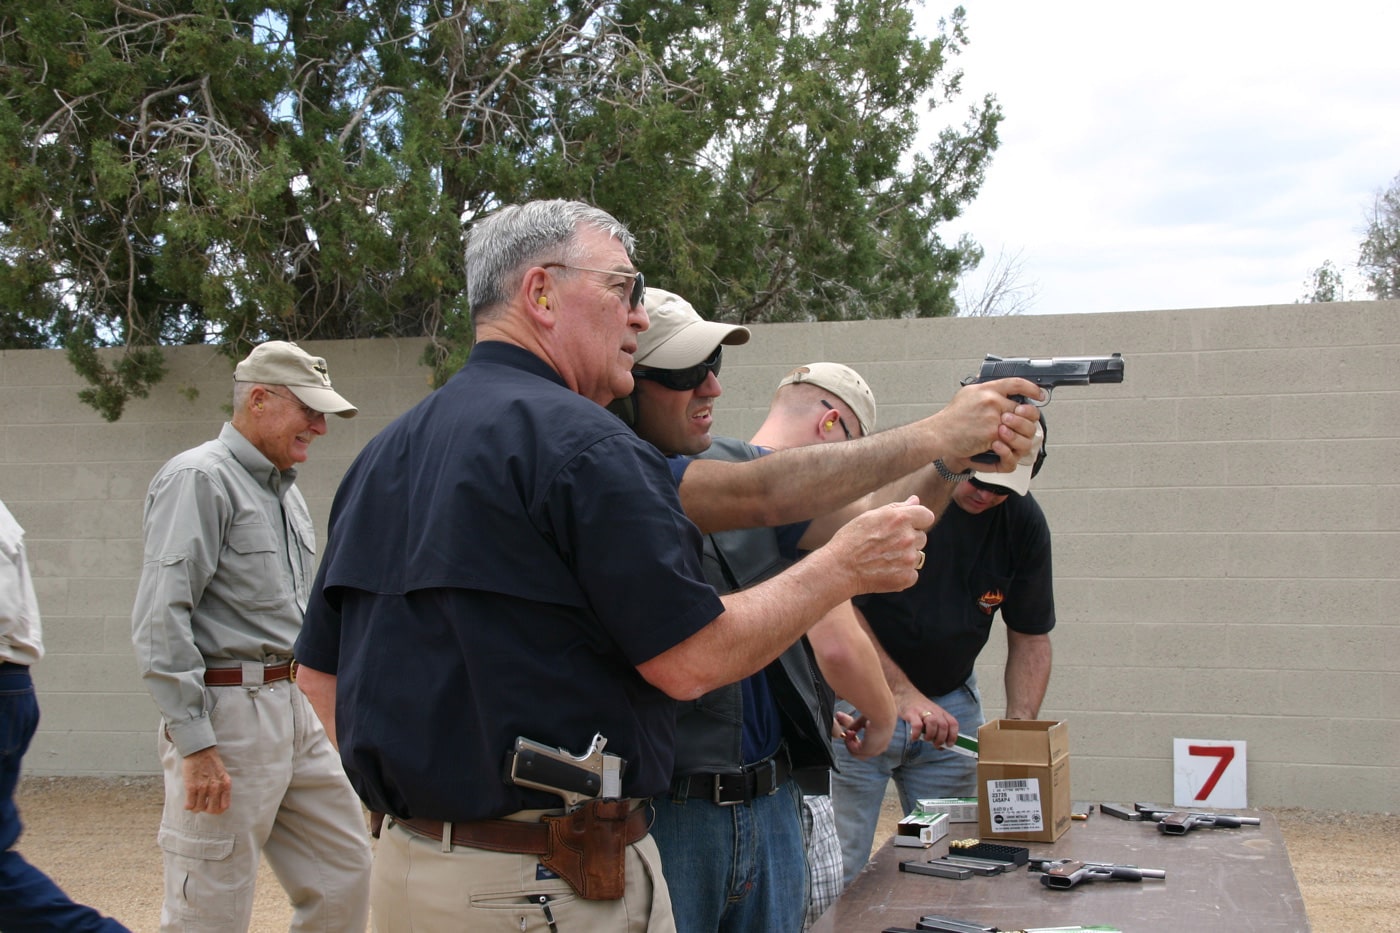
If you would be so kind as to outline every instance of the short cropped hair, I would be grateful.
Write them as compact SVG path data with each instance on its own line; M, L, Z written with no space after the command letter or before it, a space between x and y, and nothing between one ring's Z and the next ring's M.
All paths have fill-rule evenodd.
M575 258L577 233L582 225L592 226L619 240L630 257L634 253L635 239L625 226L605 211L579 201L556 199L534 201L504 207L479 221L469 233L465 253L465 272L470 312L474 322L489 316L493 310L507 302L525 268L545 261L568 262Z

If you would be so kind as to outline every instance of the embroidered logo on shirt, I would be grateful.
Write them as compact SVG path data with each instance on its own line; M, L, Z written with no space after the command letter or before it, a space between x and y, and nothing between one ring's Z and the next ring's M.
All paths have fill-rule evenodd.
M1005 596L1000 590L989 590L983 594L978 600L978 606L984 614L991 615L1004 602Z

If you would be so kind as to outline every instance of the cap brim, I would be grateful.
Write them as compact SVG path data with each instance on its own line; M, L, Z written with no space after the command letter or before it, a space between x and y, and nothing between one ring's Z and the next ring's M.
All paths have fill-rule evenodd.
M679 369L693 366L705 361L719 345L741 345L748 342L751 332L744 326L701 320L689 324L649 352L644 359L638 360L638 365L654 369Z
M979 472L975 474L975 478L984 485L1000 487L1023 497L1029 489L1033 464L1022 463L1013 471L1009 473L987 472Z
M346 419L355 416L358 410L355 406L332 389L316 386L289 385L285 386L303 403L314 410L326 414L333 414Z

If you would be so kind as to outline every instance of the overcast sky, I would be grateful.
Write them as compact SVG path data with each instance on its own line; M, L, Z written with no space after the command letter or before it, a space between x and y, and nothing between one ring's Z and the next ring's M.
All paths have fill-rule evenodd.
M1000 252L1022 256L1022 279L1037 288L1032 313L1068 313L1289 303L1302 297L1310 272L1328 259L1344 270L1349 298L1367 299L1354 266L1369 205L1400 172L1400 2L1337 0L1320 4L1272 4L1223 0L1147 4L1021 0L964 0L970 45L955 61L965 72L964 98L928 117L934 130L963 119L968 103L990 91L1002 105L1001 143L976 202L943 235L968 232L988 250L984 270ZM921 14L932 24L953 5L927 0Z

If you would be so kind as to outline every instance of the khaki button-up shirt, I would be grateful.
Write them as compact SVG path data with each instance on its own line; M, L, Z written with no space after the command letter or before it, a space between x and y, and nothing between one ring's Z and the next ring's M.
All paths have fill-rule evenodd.
M163 717L166 730L182 756L217 744L208 716L211 707L203 679L206 667L236 667L245 662L272 664L290 660L307 601L315 553L314 530L304 498L294 486L295 469L280 471L230 424L225 424L218 438L176 456L163 467L150 484L143 517L144 559L133 612L133 642L143 677Z

